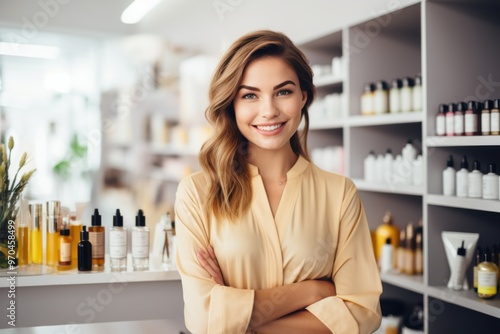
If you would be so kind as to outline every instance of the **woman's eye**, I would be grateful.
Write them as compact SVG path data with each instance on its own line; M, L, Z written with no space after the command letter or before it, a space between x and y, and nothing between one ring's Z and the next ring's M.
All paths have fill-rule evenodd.
M279 91L277 95L279 96L284 95L288 95L292 93L290 90L283 90Z
M242 98L245 99L252 99L256 97L256 95L252 93L250 93L243 95Z

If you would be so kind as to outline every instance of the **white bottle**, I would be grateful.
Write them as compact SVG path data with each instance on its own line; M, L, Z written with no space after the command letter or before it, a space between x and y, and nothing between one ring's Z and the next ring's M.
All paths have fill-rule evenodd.
M482 178L483 174L480 169L480 162L476 160L476 161L473 162L473 170L469 173L468 180L468 197L471 198L482 198Z
M450 155L449 159L447 162L447 168L443 170L443 195L448 196L454 196L456 192L455 184L456 174L454 167L453 157Z
M413 79L408 77L402 80L402 86L400 91L401 103L401 111L404 112L409 112L412 110L413 104L412 100L413 94Z
M389 109L390 113L400 113L401 111L401 102L400 91L402 84L402 83L401 79L394 79L391 84L391 88L389 91Z
M412 184L413 176L413 162L416 158L417 154L417 151L413 144L411 139L408 139L407 144L403 147L402 151L403 165L401 169L402 176L404 181L404 184L408 185Z
M384 156L384 162L383 171L384 175L383 178L383 182L386 183L391 184L392 182L392 167L394 159L392 153L392 149L388 148Z
M383 182L384 164L384 155L380 154L378 154L376 160L375 176L375 180L373 180L377 183L381 183Z
M412 111L417 111L415 112L421 111L423 110L422 81L421 76L419 75L414 78L414 86L412 90Z
M393 162L392 175L392 183L394 184L398 184L400 185L405 183L404 177L403 177L406 172L405 171L403 160L402 156L399 153L395 158Z
M413 162L413 170L412 168L413 176L413 185L418 186L422 185L423 183L423 159L422 154L419 154L415 160Z
M387 238L385 243L382 247L381 251L380 264L380 268L382 273L387 273L392 271L393 269L394 252L393 247L391 243L391 238Z
M368 155L364 160L364 181L373 183L375 179L375 175L376 161L375 153L371 150Z
M145 221L145 217L142 210L139 210L136 219L136 226L132 230L132 259L133 269L137 271L149 270L149 255L150 251L149 244L149 229L146 225Z
M109 246L110 266L113 271L121 271L127 269L127 229L123 225L123 219L118 208L114 217L113 218L113 227L110 228L109 233Z
M468 164L467 157L463 156L461 163L461 168L456 174L456 196L459 197L467 197L468 195L468 177L469 173L468 168Z
M488 173L482 176L482 199L493 199L495 200L499 198L498 190L499 190L497 186L499 177L496 173L496 165L491 162L488 166Z

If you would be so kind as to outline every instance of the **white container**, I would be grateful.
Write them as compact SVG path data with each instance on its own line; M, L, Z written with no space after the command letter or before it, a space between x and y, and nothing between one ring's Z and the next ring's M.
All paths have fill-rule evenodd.
M420 76L416 76L414 80L414 85L412 91L412 111L418 112L423 110L423 103L422 84L422 80Z
M413 105L412 99L413 97L413 79L407 77L402 80L401 95L401 111L404 112L408 112L412 111Z
M446 113L448 110L448 105L444 104L440 104L437 116L436 117L436 127L435 131L437 136L445 136L446 134Z
M399 79L394 79L391 84L391 88L389 91L389 109L390 113L400 113L401 111L401 93L402 81Z
M373 94L373 101L374 113L377 114L381 114L388 113L389 111L389 101L388 86L386 82L384 81L378 81L376 84L376 88Z
M447 165L446 169L444 169L442 174L443 176L443 195L448 196L455 196L456 190L455 184L456 178L456 172L454 168L453 156L450 156L448 162L447 160Z
M392 183L392 171L394 158L391 149L387 149L387 150L384 156L384 163L383 172L384 170L383 182L390 184Z
M463 156L461 163L461 168L456 174L456 196L459 197L467 197L468 195L468 177L469 173L468 168L468 164L466 156Z
M477 160L473 162L473 170L469 173L468 180L468 197L471 198L482 198L482 178L483 174L480 169L480 164Z
M499 181L498 180L499 177L496 173L496 168L495 164L490 163L488 166L488 173L482 176L482 199L491 199L495 200L499 198L499 190L497 186Z

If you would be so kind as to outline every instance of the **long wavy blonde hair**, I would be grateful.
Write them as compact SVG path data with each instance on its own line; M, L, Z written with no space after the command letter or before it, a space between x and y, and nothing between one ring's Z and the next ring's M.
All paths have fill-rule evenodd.
M305 125L301 132L297 131L290 139L290 144L294 152L309 160L307 148L307 136L309 124L308 108L314 99L315 89L312 81L313 73L304 54L296 47L288 37L281 33L265 30L247 34L238 39L228 50L221 59L216 69L209 87L209 106L204 114L214 129L213 134L202 147L199 157L200 166L208 178L207 198L204 204L205 212L213 214L216 218L234 221L241 216L249 209L252 198L251 178L248 165L247 140L240 132L236 123L233 102L247 65L254 60L266 56L278 57L283 60L294 69L298 77L301 90L307 92L307 99L301 115L304 119Z

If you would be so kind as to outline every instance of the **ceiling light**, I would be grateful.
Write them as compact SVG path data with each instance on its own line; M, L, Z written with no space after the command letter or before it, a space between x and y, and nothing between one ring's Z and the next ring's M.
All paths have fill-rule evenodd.
M126 24L134 24L138 22L149 12L162 0L134 0L123 12L121 16L121 21Z
M38 58L51 59L58 58L60 51L59 47L30 44L10 43L4 42L0 42L0 55L17 56Z

